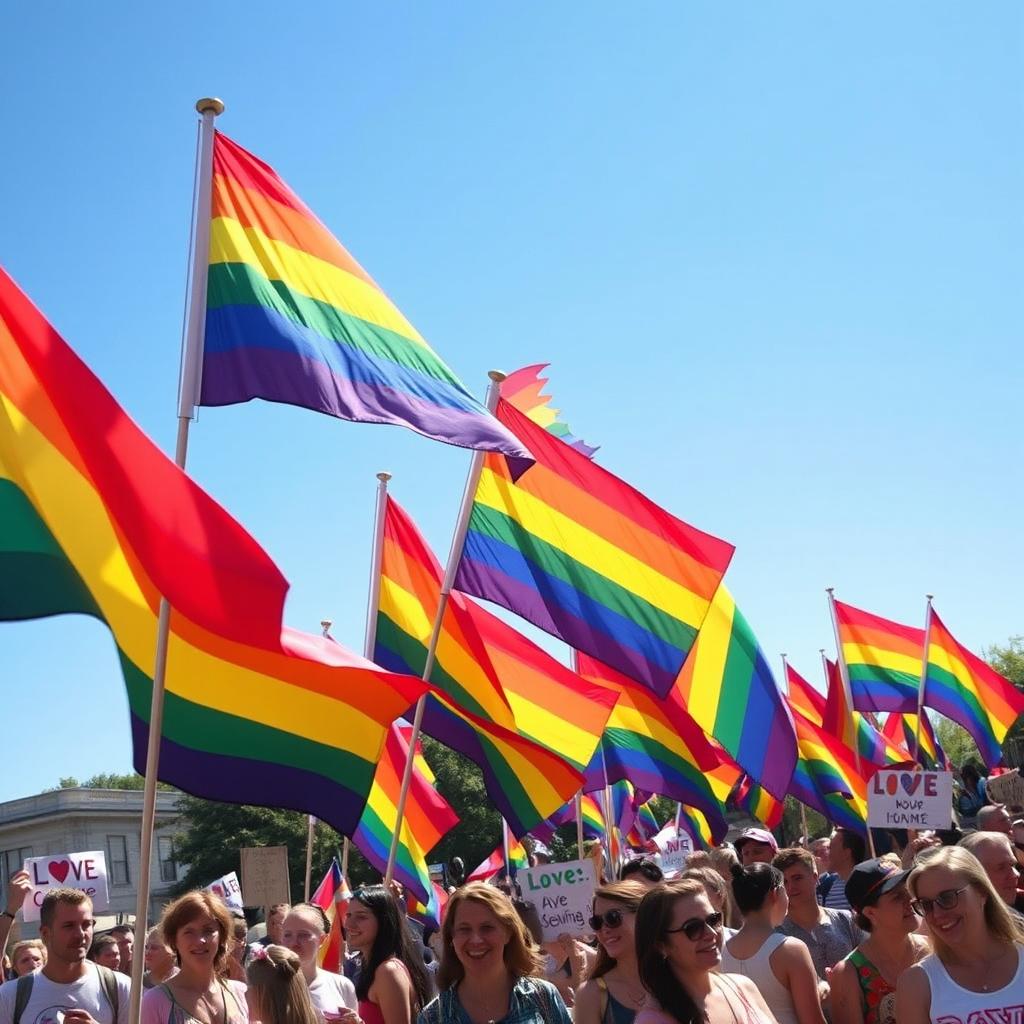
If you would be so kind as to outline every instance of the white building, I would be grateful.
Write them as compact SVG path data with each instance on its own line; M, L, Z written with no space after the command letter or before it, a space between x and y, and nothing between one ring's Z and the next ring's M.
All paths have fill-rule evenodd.
M108 872L110 908L97 914L98 930L134 918L139 872L143 791L73 788L58 790L0 803L0 884L5 892L9 876L21 868L26 858L55 854L103 850ZM154 860L151 868L149 921L157 921L171 889L185 871L176 863L174 845L178 816L178 792L157 790ZM38 924L21 922L20 915L17 924L22 938L36 936Z

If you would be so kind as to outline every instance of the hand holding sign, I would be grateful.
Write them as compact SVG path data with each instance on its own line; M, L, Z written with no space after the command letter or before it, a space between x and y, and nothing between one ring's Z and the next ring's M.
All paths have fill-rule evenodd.
M7 897L5 908L8 914L14 915L23 905L28 894L32 887L30 876L25 870L19 870L12 875L7 886Z

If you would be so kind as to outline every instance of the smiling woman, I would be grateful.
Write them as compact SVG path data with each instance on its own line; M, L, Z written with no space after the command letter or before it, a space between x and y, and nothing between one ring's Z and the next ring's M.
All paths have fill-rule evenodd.
M447 905L442 931L443 948L438 977L440 993L419 1016L417 1024L501 1024L570 1024L570 1018L560 994L552 984L535 976L541 971L542 960L533 948L526 928L508 897L496 888L484 883L469 883L452 894Z

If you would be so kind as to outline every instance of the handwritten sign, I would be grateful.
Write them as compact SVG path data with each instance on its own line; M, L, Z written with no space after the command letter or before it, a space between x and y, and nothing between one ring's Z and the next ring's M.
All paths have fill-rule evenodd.
M242 890L236 872L232 871L204 888L220 897L228 908L240 911L243 910Z
M109 908L108 884L104 853L100 850L67 854L56 854L26 859L24 866L32 884L23 904L23 915L26 922L39 920L42 902L49 890L57 888L73 888L83 891L91 898L94 911L103 911Z
M652 839L659 852L662 871L667 878L675 877L685 869L687 859L693 851L693 843L691 837L685 830L677 828L674 822L670 822Z
M868 784L868 823L871 827L909 829L927 828L950 829L952 814L952 773L932 771L878 770Z
M288 866L288 850L284 845L275 847L245 848L240 849L242 890L245 906L270 906L276 903L290 903L290 888Z
M1012 808L1019 807L1024 807L1024 781L1021 777L1018 769L1015 768L1004 773L990 776L986 782L986 791L991 801L1006 804Z
M540 919L544 941L554 940L564 933L576 936L586 935L589 931L587 923L591 913L596 877L593 860L589 859L539 866L526 870L519 870L517 877L524 898L534 903Z

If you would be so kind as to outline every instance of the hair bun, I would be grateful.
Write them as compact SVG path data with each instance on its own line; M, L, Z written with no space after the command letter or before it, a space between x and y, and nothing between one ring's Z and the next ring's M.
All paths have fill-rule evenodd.
M744 867L738 863L732 863L730 867L732 878L735 880L739 880L744 878L746 874Z

